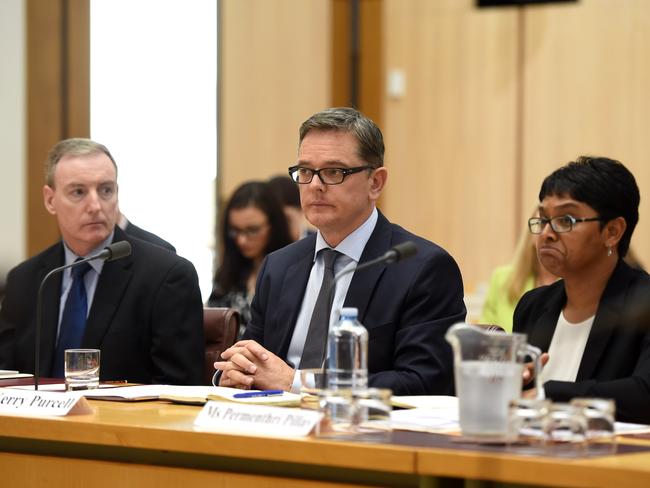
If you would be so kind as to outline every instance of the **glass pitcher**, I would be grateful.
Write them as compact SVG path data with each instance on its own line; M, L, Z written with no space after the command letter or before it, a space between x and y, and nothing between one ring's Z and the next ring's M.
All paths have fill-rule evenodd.
M464 437L488 441L506 441L516 437L517 433L509 431L508 412L509 402L521 396L524 363L532 359L534 367L534 382L539 396L541 392L538 381L541 365L541 351L537 348L527 344L527 336L524 334L489 331L474 325L459 323L451 327L446 334L447 341L451 344L454 354L454 365L456 392L459 402L459 418L461 431Z

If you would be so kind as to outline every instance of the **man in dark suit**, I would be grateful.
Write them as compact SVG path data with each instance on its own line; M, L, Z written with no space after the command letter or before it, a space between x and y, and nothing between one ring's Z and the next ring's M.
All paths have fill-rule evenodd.
M369 331L368 356L369 386L390 388L398 395L431 394L450 394L453 390L451 350L444 337L449 326L465 317L461 276L455 261L440 247L390 223L374 206L387 180L387 170L383 166L384 147L382 135L376 124L352 108L336 108L319 112L304 122L301 128L298 163L288 171L299 186L302 206L306 217L318 232L267 256L259 272L255 297L252 304L252 318L244 339L225 352L215 367L222 372L219 382L223 386L293 389L299 388L298 368L305 367L305 351L312 348L311 321L325 271L324 255L335 251L334 272L354 262L363 263L381 256L393 246L406 241L413 241L419 250L416 258L391 266L376 266L339 280L336 284L329 324L336 323L341 305L359 308L359 319ZM322 350L327 339L325 331L317 340Z
M47 182L43 190L45 207L57 220L63 240L16 267L8 274L6 294L0 313L0 367L32 372L34 363L35 309L38 286L51 269L97 253L112 242L126 240L131 243L132 255L112 262L92 261L85 274L78 278L67 270L47 281L43 293L43 318L40 353L40 375L59 376L63 343L69 340L73 347L96 348L101 350L100 379L105 380L124 380L147 383L198 384L202 381L204 347L201 298L196 271L190 262L157 246L127 235L115 225L118 217L117 167L106 147L86 139L68 139L57 144L50 153L47 164ZM85 312L79 333L73 335L67 312L76 281L83 298L83 308Z

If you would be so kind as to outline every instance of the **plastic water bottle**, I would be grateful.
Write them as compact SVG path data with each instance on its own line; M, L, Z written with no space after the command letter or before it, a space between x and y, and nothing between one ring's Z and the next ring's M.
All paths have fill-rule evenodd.
M333 390L340 389L360 389L367 388L367 359L368 333L365 327L357 320L358 314L358 308L342 308L339 321L329 332L328 343L328 356L327 375L328 387Z

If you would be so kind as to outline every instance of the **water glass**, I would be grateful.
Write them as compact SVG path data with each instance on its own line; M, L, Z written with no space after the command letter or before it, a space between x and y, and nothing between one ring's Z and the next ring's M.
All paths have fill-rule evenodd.
M510 401L508 418L509 426L508 430L511 435L512 441L516 440L525 442L529 444L541 444L544 440L545 436L544 429L545 422L548 415L551 404L550 400L541 399L521 398Z
M359 422L362 414L357 414L354 402L353 391L350 389L330 389L326 388L318 391L318 403L320 411L324 414L321 422L317 430L317 435L349 434L356 431L356 427L352 421Z
M575 446L583 446L586 439L586 435L587 423L581 408L568 403L552 403L549 408L548 413L544 421L544 433L545 441L548 446L558 445Z
M92 389L98 388L99 384L100 360L100 349L66 349L64 353L64 372L65 376L66 390L70 391Z
M588 442L599 440L613 442L615 438L615 405L614 401L610 399L594 398L575 398L569 403L580 410L586 421L586 438Z
M327 376L326 371L322 368L313 368L300 370L300 379L301 383L300 387L301 399L301 408L314 409L319 409L319 400L318 396L320 391L327 388Z
M352 390L352 401L351 424L352 430L358 433L371 434L384 434L391 431L391 420L390 416L392 408L391 400L393 392L389 389L375 388L366 388Z

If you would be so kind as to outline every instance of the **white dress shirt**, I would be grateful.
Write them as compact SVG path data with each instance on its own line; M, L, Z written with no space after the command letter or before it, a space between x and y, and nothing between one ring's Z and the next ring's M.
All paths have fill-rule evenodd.
M549 360L543 369L540 375L540 384L542 385L547 381L553 380L574 382L576 378L595 317L595 315L579 323L571 323L566 320L562 311L559 316L557 324L548 350Z

